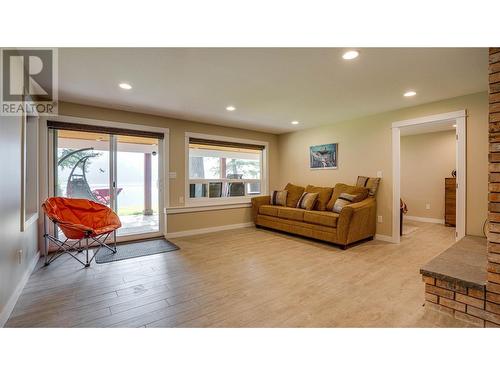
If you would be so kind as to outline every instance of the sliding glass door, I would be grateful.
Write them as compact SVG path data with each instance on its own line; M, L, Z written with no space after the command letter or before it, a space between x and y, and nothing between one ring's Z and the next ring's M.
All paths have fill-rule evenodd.
M118 214L122 222L122 228L118 231L119 235L159 232L159 214L158 157L158 140L147 138L131 136L116 136L116 151L115 155L116 163L116 196L114 209Z
M118 214L123 226L117 231L118 237L147 236L156 236L161 234L160 205L160 145L163 140L156 138L62 129L53 129L54 173L54 195L58 196L89 199L109 206Z

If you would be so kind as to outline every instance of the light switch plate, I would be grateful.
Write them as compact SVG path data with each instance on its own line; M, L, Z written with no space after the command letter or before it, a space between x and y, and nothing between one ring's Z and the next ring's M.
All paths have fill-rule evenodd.
M378 223L382 223L383 221L383 219L382 215L378 215L378 221L377 219Z
M382 178L383 174L382 171L377 171L377 176L378 178Z

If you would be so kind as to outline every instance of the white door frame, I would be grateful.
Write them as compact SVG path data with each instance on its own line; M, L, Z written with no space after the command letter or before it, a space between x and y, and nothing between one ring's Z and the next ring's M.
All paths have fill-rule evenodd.
M400 121L392 122L392 144L393 188L392 221L392 242L396 243L400 243L400 195L401 191L400 174L400 131L402 127L411 126L439 124L445 121L455 121L456 125L456 136L457 140L456 147L457 194L456 197L456 240L463 238L466 233L466 110L451 112L428 116Z
M86 118L61 115L57 116L40 116L40 154L43 160L47 160L47 163L42 163L39 177L40 179L40 204L54 192L52 171L50 166L53 165L51 141L48 136L48 132L47 121L58 121L107 127L116 128L148 131L165 134L162 143L162 147L159 147L159 189L160 197L159 201L160 209L159 215L160 221L159 233L164 237L167 233L166 209L169 205L169 128L156 127L138 124L127 123ZM147 233L145 234L129 235L121 236L122 241L145 239L152 236Z

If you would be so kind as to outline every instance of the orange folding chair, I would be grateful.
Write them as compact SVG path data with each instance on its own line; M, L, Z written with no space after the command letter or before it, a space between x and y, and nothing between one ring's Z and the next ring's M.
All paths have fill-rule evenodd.
M59 197L53 197L48 199L41 205L45 213L44 226L45 250L45 265L47 266L60 256L65 253L70 255L84 266L89 267L92 261L103 246L116 254L116 230L122 226L119 217L108 207L102 204L86 199L65 198ZM60 229L66 238L64 241L49 233L47 220L51 220L55 224L56 228ZM49 242L54 243L59 249L49 258L48 254ZM85 263L72 253L73 251L81 252L86 249L86 261ZM89 260L89 248L97 244L100 247L94 251L94 255ZM105 242L112 233L114 240L114 247L108 246ZM85 246L82 248L82 241L85 241Z

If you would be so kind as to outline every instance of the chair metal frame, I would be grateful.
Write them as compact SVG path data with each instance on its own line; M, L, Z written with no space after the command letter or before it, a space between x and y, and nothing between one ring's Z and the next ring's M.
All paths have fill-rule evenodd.
M90 231L84 231L84 237L72 244L68 243L69 239L62 241L48 232L48 218L46 214L44 214L44 248L45 266L49 265L58 258L65 253L71 256L85 267L89 267L92 262L100 250L104 247L110 250L115 254L117 251L116 229L111 232L108 232L98 236L92 237ZM86 251L86 261L85 263L72 253L73 252L82 253L80 252ZM49 259L48 251L50 242L57 246L57 249ZM94 254L89 260L89 251L93 244L98 244L98 249L94 250ZM105 243L111 234L113 233L114 246L112 247ZM54 225L54 231L58 231L58 222L55 220L51 220ZM85 244L82 248L82 241L85 240ZM90 239L92 242L88 243Z

